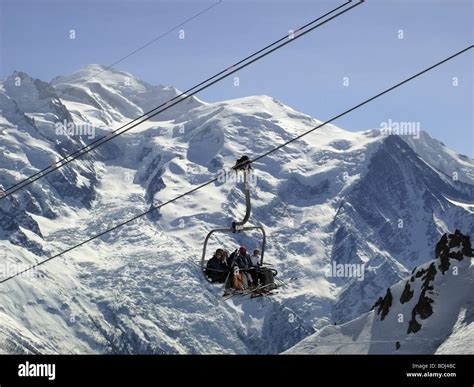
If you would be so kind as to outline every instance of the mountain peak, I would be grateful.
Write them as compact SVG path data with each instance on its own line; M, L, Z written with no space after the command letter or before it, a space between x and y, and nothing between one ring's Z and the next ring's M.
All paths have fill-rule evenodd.
M112 67L98 64L89 64L79 69L68 75L60 76L55 78L50 82L54 86L66 83L80 85L98 82L106 84L123 84L127 86L134 86L138 83L142 84L142 82L129 73L117 70Z
M35 79L27 73L22 71L16 70L15 70L5 79L4 84L18 87L22 86L26 84L33 84L35 81Z

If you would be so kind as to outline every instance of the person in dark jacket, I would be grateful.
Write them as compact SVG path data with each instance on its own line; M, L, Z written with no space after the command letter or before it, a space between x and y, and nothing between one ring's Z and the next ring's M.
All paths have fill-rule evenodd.
M217 282L224 283L226 279L229 269L223 249L217 249L215 253L211 259L207 262L206 269L206 275L210 278L212 282Z
M238 249L237 249L231 253L227 260L228 264L228 265L231 269L234 265L236 256L238 252Z
M233 264L237 266L242 273L246 275L247 281L250 285L250 286L254 285L256 286L257 284L255 280L257 278L254 274L255 270L251 268L252 266L250 256L247 252L246 248L243 246L241 246L236 254L234 259Z
M229 255L229 252L227 250L223 250L222 255L223 253L223 259L230 270L231 267Z
M246 248L243 246L241 246L238 251L234 259L235 264L240 268L238 269L248 269L251 265L250 255L247 252Z

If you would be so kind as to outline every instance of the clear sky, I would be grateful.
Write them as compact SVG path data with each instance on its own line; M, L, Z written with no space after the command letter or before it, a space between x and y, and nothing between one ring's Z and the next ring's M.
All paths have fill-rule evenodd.
M235 87L232 79L223 80L198 96L203 100L216 101L251 95L268 94L297 109L321 120L329 118L391 85L474 42L474 0L368 0L360 6L238 73L241 86ZM58 75L67 74L87 64L94 63L109 65L219 0L127 0L0 0L0 78L4 78L17 69L47 81ZM216 6L184 26L185 39L180 39L175 31L117 65L118 69L127 71L150 83L172 85L184 90L232 64L247 55L344 2L344 0L224 0ZM349 130L362 130L380 127L382 121L420 121L421 128L460 153L474 157L473 105L474 49L462 56L386 96L336 121L336 125ZM70 29L75 29L76 39L69 39ZM344 77L349 77L349 86L343 86ZM453 87L452 78L457 77L459 85ZM399 39L399 30L403 30L403 39Z

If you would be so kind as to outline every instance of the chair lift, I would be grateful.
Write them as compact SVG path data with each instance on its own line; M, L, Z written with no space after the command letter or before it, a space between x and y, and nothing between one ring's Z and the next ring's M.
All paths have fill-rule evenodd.
M247 156L242 156L236 163L236 164L232 169L236 171L236 173L242 172L244 180L244 189L246 204L246 212L242 221L233 221L230 228L224 228L214 229L209 232L205 239L203 249L201 261L201 271L208 282L213 283L213 282L206 274L206 262L207 264L206 255L208 242L211 236L216 233L237 233L255 230L259 230L262 235L260 266L262 266L264 261L264 256L266 244L266 233L264 228L260 226L245 226L250 217L251 211L251 205L249 181L249 176L252 170L251 161Z

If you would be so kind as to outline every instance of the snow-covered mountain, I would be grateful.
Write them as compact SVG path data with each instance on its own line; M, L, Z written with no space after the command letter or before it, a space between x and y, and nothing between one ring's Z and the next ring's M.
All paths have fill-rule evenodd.
M61 97L75 121L89 123L99 126L108 127L113 124L125 124L160 105L177 96L180 92L174 87L161 85L153 86L136 78L126 72L114 71L109 71L107 67L96 65L90 65L68 76L61 76L52 80L51 85ZM196 98L192 96L184 103L161 113L159 117L149 119L153 121L174 120L178 116L203 103Z
M347 323L338 326L330 325L299 343L286 352L291 354L300 353L326 354L347 353L370 354L425 354L442 353L453 354L474 353L474 303L472 299L474 292L474 271L473 252L470 239L457 231L453 234L444 234L436 247L436 259L413 269L411 275L388 289L383 297L379 297L372 310Z
M276 266L287 285L274 296L259 300L232 299L223 303L222 289L201 280L197 263L204 238L210 229L227 225L244 214L243 195L240 184L218 182L133 223L39 268L34 277L17 279L0 287L0 349L6 351L73 352L280 353L330 323L344 323L368 311L376 298L418 266L432 259L432 250L442 234L457 228L467 235L474 234L474 161L450 150L423 131L418 139L402 136L389 136L377 130L350 132L328 124L314 133L256 163L252 194L253 208L251 223L264 225L268 233L267 260ZM267 96L256 96L209 104L192 97L14 195L0 201L0 246L4 267L12 269L32 263L64 249L149 208L152 203L161 203L215 176L223 168L229 168L241 154L257 155L321 123ZM48 84L18 71L0 83L0 149L0 185L5 189L91 141L96 137L124 124L180 93L171 86L152 86L126 73L92 64L70 75L58 77ZM213 240L210 249L225 245L230 249L242 243L252 248L258 244L255 236L236 235ZM347 264L363 267L364 277L328 275L328 267ZM58 124L71 124L80 130L71 135L57 133Z

